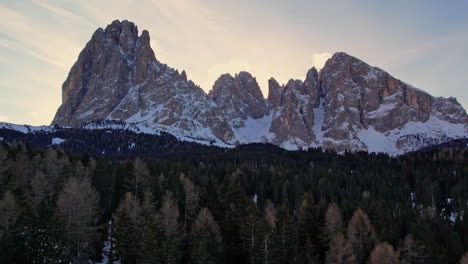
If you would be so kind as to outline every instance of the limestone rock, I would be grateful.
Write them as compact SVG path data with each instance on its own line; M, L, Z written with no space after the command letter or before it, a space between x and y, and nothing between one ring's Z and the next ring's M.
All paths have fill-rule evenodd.
M137 28L132 22L116 20L104 29L98 29L79 56L62 88L63 98L62 103L54 119L52 124L71 126L78 126L94 120L119 120L134 123L144 124L149 128L171 132L177 132L190 137L196 132L201 131L194 138L202 140L230 140L233 134L223 115L216 114L221 111L207 96L202 89L187 79L185 72L181 74L157 60L151 47L149 34L145 29L139 37Z
M241 72L234 77L229 74L223 74L218 78L209 94L209 96L220 108L228 120L233 121L233 125L237 127L243 126L243 120L248 118L259 119L269 114L269 107L268 103L265 99L255 78L249 72Z
M320 94L318 78L318 74L315 68L312 68L307 74L305 81L291 79L285 86L280 87L274 78L269 80L270 85L269 89L270 93L268 99L273 107L273 116L270 131L275 134L273 142L280 145L286 142L304 147L311 145L315 138L315 136L312 131L312 127L314 122L314 117L313 108L318 106L320 102Z

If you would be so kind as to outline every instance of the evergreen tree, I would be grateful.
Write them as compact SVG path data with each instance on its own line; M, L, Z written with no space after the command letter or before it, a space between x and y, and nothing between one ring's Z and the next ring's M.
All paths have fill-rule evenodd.
M181 227L178 221L179 215L179 210L176 202L173 198L171 192L167 192L163 199L162 206L159 211L157 215L157 222L162 234L161 233L160 240L159 263L168 264L176 264L180 263L181 257L180 251L181 249L181 241L183 237L182 234Z
M413 236L411 234L407 234L404 239L400 245L399 249L401 262L403 264L413 264L424 263L424 248L421 244L420 242L414 240Z
M141 159L137 158L134 163L133 170L128 174L126 176L124 180L124 185L127 191L134 193L134 199L140 198L143 196L145 183L147 182L149 175L149 170L145 162Z
M328 245L334 237L339 233L343 231L343 220L341 212L339 208L336 204L337 203L333 203L328 206L325 216L325 223L323 235L324 240Z
M391 245L385 242L380 244L379 244L375 247L371 253L370 257L369 264L398 264L400 263L397 254Z
M243 241L242 243L243 247L247 253L248 257L248 263L252 264L261 263L263 258L262 250L264 247L264 239L265 227L263 219L258 216L257 209L252 201L248 206L248 210L247 214L242 221L241 228L241 237Z
M157 225L157 218L155 204L153 196L150 191L145 191L140 213L139 220L141 227L141 236L140 241L141 247L141 254L139 263L148 264L159 263L158 256L160 243L158 235L160 232Z
M244 225L245 219L249 214L252 204L251 200L247 198L240 188L236 178L235 174L231 174L231 176L226 178L216 193L216 198L210 207L211 211L217 220L219 219L224 241L226 258L227 263L244 263L248 261L248 255L245 250L245 238L244 234L246 229Z
M199 264L220 264L224 263L224 249L222 237L219 226L213 217L210 211L206 208L202 208L192 227L192 240L191 257L193 262Z
M139 202L132 193L127 193L117 209L113 217L113 223L115 227L114 235L116 243L116 248L117 254L123 264L136 264L141 252L141 227L140 216L141 206Z
M97 192L92 186L88 178L79 179L75 177L71 177L67 181L64 186L62 191L59 196L57 202L57 215L65 227L68 240L68 248L72 254L72 257L78 262L82 262L86 256L82 256L82 249L88 245L92 240L96 232L98 220L98 208L99 198Z
M300 253L298 257L301 263L313 264L318 263L318 257L317 253L316 246L320 244L319 238L320 222L320 212L318 207L314 203L312 195L309 193L305 193L304 197L299 207L298 212L297 226L298 232L298 237L300 245Z
M296 229L294 227L294 221L291 215L290 210L286 204L282 204L279 208L276 216L277 220L276 222L275 237L280 249L278 253L279 262L284 264L288 263L296 263L298 254L297 237Z
M326 254L325 264L357 264L356 258L354 254L352 244L347 240L346 240L342 233L337 233L330 243L330 246Z
M195 216L199 206L199 200L200 200L198 188L182 173L181 173L179 178L183 186L184 190L184 213L183 230L186 230L187 222L190 222L194 217Z
M277 263L277 257L279 250L278 245L275 240L275 236L276 222L277 221L276 217L277 211L273 203L269 200L267 200L265 208L265 214L264 216L266 225L262 245L262 259L263 257L262 264L272 264Z
M15 224L17 223L18 217L20 213L20 208L15 198L11 192L7 191L4 196L0 201L0 262L5 263L14 263L13 257L18 248L18 246L15 240Z
M366 261L374 246L376 239L374 231L372 226L366 213L362 209L356 210L348 224L347 235L348 239L352 245L356 259L358 264L364 264Z
M11 235L13 231L13 227L17 220L20 212L20 208L15 198L11 192L7 191L4 196L0 202L0 237L7 239Z
M54 188L52 184L48 179L45 174L41 171L37 171L35 175L33 177L31 181L31 191L29 195L30 197L30 201L33 209L37 216L39 209L41 208L39 208L41 204L46 198L54 192L50 189Z

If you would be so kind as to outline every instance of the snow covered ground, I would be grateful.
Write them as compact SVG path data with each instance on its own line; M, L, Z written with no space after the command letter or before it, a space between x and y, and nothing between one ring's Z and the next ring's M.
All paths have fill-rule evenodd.
M432 145L446 142L450 140L468 137L468 129L466 125L450 123L432 115L427 122L409 122L401 128L382 133L376 130L371 126L367 129L358 130L352 140L339 141L325 137L322 128L325 114L323 106L314 109L314 123L312 130L316 138L312 144L308 144L297 139L290 139L280 146L289 150L306 149L310 147L321 147L327 144L353 144L360 147L354 150L365 150L376 153L380 152L392 155L399 155ZM229 142L225 142L214 136L211 130L198 124L193 126L193 130L189 131L176 126L167 126L159 124L144 122L135 117L134 123L126 123L118 121L106 121L98 123L90 123L84 124L79 128L88 129L122 129L131 131L135 133L154 134L158 135L164 132L174 135L178 140L222 147L232 148L240 144L273 142L275 135L269 131L273 115L269 115L259 119L237 120L245 125L234 129L234 138ZM55 126L34 126L0 123L0 128L10 129L24 133L49 132L57 131ZM51 144L55 145L62 144L65 140L61 138L53 138ZM380 108L386 108L385 104Z

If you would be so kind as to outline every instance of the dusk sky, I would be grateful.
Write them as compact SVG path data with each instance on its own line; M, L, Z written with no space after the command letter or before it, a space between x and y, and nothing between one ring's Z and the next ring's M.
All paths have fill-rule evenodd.
M374 66L378 66L398 78L435 96L456 97L468 109L468 1L438 1L434 0L406 1L369 1L253 0L219 1L209 0L144 0L140 1L124 0L101 1L89 0L0 0L0 121L23 124L42 125L50 123L61 102L61 86L79 53L98 27L104 27L116 19L126 19L136 23L140 32L146 28L150 33L152 46L158 60L174 68L186 71L189 78L208 92L219 75L227 72L232 74L244 70L256 77L265 96L267 96L267 80L273 76L282 84L291 78L304 80L307 70L314 66L319 69L334 52L344 51Z

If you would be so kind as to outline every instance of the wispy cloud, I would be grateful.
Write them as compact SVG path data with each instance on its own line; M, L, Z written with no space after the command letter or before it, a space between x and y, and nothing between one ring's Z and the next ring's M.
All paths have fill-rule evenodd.
M76 54L70 54L70 52L77 53L80 49L78 45L68 38L66 34L50 27L45 28L37 24L36 20L30 17L24 15L15 10L0 5L0 12L3 16L3 20L0 26L0 31L9 38L8 42L5 38L2 42L4 47L12 49L19 49L26 54L50 64L60 67L70 67L73 59L71 58L76 58Z
M45 9L51 13L57 15L66 19L73 20L80 23L87 25L91 25L86 19L78 15L58 6L51 4L49 1L45 0L32 0L33 4Z

